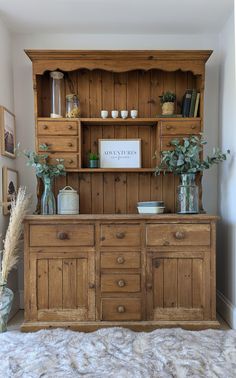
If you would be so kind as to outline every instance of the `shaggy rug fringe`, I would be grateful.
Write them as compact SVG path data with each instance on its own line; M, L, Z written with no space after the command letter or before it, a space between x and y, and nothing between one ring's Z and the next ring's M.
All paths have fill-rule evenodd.
M182 378L188 377L201 378L236 378L236 331L231 330L227 331L208 330L204 331L187 331L180 329L161 329L148 333L138 333L122 328L109 328L90 333L84 333L61 329L43 330L33 333L24 334L16 331L11 331L0 335L0 378L37 378L41 377L54 378L76 377L107 378L167 378L171 377Z

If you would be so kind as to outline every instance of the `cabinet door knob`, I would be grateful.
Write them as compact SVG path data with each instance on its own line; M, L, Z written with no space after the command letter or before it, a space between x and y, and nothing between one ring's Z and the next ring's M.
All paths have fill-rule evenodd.
M89 283L89 287L90 289L94 289L95 288L95 284L93 283Z
M124 287L126 284L124 280L119 280L117 283L119 287Z
M44 125L42 126L44 130L48 129L48 126L46 125Z
M68 144L69 147L72 147L73 145L70 141Z
M152 284L151 283L147 283L147 289L152 289Z
M117 312L120 313L124 313L126 310L124 306L123 305L119 305L117 308Z
M68 125L68 129L70 130L74 127L72 125Z
M123 239L125 236L125 232L119 232L117 233L116 234L116 238L121 239Z
M121 256L117 257L117 260L116 260L118 264L122 264L126 261L125 260L123 256Z
M59 232L58 235L58 239L63 240L68 240L69 239L69 235L67 233L63 232Z
M177 231L174 235L176 239L181 240L185 238L185 234L183 232Z

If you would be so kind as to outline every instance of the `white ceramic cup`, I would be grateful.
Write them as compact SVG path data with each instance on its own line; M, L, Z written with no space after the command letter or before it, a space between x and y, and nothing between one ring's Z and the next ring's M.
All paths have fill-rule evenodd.
M133 110L130 111L131 118L134 118L132 119L137 118L138 114L138 110L133 109Z
M108 117L108 111L106 110L101 110L101 117L104 119Z
M126 110L121 110L121 116L124 120L125 119L128 117L128 111Z
M119 111L115 110L112 110L111 114L112 116L112 118L118 118L119 114Z

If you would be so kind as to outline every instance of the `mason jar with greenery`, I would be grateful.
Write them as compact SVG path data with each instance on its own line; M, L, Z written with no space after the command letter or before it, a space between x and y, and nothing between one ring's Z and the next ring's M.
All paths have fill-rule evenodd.
M162 106L162 114L165 115L172 115L174 114L174 110L176 97L175 93L168 91L166 92L165 92L160 96L160 102Z
M202 155L203 147L207 142L202 135L199 136L192 136L181 139L173 139L170 143L173 149L166 151L162 151L161 156L161 163L156 167L155 174L158 175L162 173L172 173L180 177L180 184L177 189L177 212L183 214L192 214L199 212L198 198L199 200L198 192L198 188L195 182L195 177L197 173L201 173L212 166L226 160L227 156L226 155L231 152L228 149L227 153L222 153L219 148L214 148L213 151L212 156L208 156L204 159Z
M64 159L55 159L56 164L49 164L48 146L44 145L40 145L40 149L45 152L41 154L37 154L33 151L23 151L23 156L28 159L27 164L35 169L36 176L40 178L43 182L44 186L44 190L41 199L41 215L51 215L56 214L56 203L54 195L52 190L54 178L57 176L66 175L64 164ZM20 152L19 147L18 148L18 152Z
M89 152L89 168L98 168L99 164L99 155L95 153Z

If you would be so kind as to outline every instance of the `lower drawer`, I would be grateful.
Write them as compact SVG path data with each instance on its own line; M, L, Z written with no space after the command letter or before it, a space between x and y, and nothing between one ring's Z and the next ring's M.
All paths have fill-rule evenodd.
M141 299L137 298L104 298L101 302L101 320L108 320L106 321L113 320L141 320Z
M114 273L110 274L102 274L101 279L101 292L115 293L128 292L132 293L136 292L140 292L140 274L135 274L117 273Z

